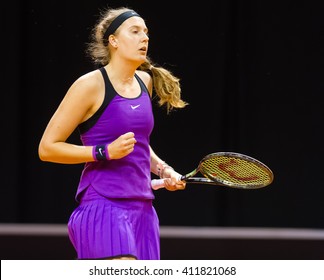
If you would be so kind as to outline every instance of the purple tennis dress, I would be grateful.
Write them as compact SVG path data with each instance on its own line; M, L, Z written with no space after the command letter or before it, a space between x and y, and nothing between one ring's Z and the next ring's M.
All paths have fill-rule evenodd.
M145 85L135 73L136 78L142 90L136 98L126 98L119 95L114 89L104 68L100 68L105 82L105 97L103 103L96 113L84 123L80 124L79 129L83 145L91 146L110 143L126 132L134 132L137 142L132 153L123 158L115 160L90 162L86 163L82 172L76 195L76 201L80 203L70 216L68 224L69 237L78 254L78 259L101 259L122 256L131 256L143 260L155 260L160 259L159 219L152 204L154 197L151 186L149 138L154 125L151 98Z

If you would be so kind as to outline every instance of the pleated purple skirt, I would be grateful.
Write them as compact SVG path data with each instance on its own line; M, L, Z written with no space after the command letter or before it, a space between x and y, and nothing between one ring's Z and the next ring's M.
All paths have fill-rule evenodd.
M90 194L86 195L81 201L79 206L74 210L70 217L68 224L68 229L69 237L77 253L77 259L100 259L111 258L121 256L132 256L140 260L160 260L160 243L159 220L151 200L119 199L108 199L98 195L90 186Z

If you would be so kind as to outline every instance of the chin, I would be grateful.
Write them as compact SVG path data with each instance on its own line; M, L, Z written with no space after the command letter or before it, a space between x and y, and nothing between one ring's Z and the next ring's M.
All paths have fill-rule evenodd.
M147 61L147 60L146 56L141 57L140 59L136 60L141 64Z

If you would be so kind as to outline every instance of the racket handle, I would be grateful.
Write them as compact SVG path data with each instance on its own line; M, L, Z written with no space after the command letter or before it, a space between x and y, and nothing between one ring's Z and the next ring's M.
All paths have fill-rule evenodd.
M154 179L150 181L152 182L151 183L152 189L156 190L162 188L166 187L165 186L164 179Z
M161 188L164 188L165 187L165 183L164 179L155 179L151 180L151 183L152 189L157 190ZM185 179L185 176L181 176L181 174L178 179L180 182L184 177Z

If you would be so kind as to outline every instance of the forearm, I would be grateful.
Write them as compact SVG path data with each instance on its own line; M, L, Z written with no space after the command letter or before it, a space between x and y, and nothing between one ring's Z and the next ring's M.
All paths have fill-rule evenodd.
M50 145L46 145L45 143L40 143L39 148L39 155L41 160L49 162L67 164L75 164L88 162L95 161L93 154L93 146L84 146L72 144L64 142L57 142Z
M158 156L157 155L150 146L151 162L151 172L158 176L162 178L165 176L167 169L173 170L173 168L164 161Z
M151 172L156 175L158 175L158 164L162 164L163 162L163 160L158 157L151 147L150 145L150 149L151 165Z
M76 145L72 144L62 141L52 140L48 140L45 136L41 141L39 145L39 156L41 160L46 161L58 163L69 164L73 164L89 162L100 160L106 160L119 159L124 157L133 152L136 141L133 132L128 132L116 138L113 142L94 146L88 146Z
M181 175L177 172L169 165L156 155L152 148L150 146L151 160L151 172L160 177L161 178L165 179L164 182L164 186L167 190L172 191L181 190L185 189L186 184L182 181L178 181L181 179Z

